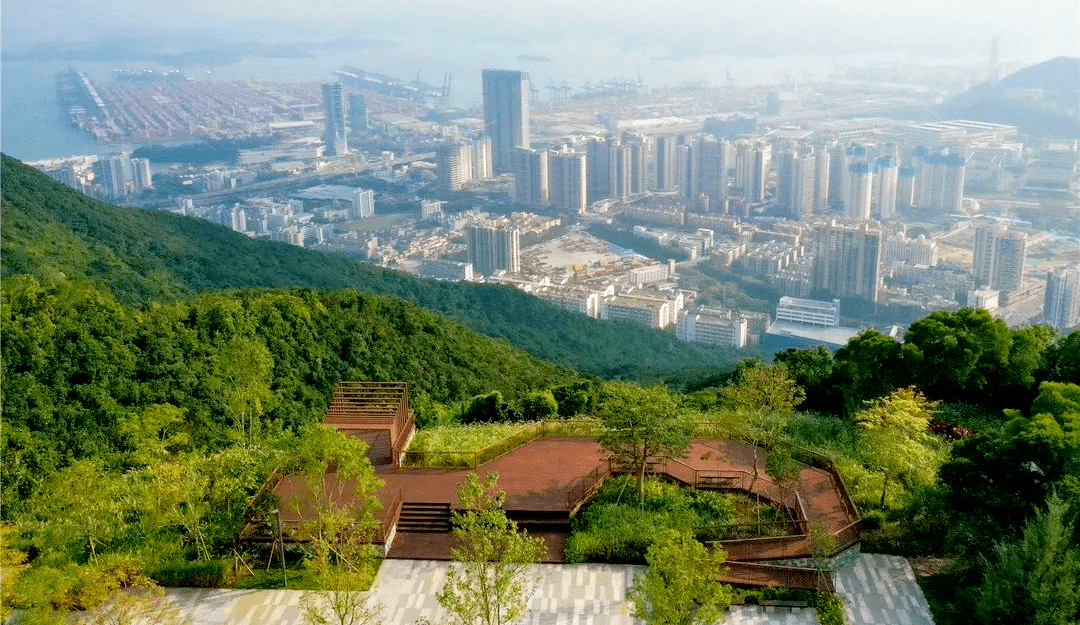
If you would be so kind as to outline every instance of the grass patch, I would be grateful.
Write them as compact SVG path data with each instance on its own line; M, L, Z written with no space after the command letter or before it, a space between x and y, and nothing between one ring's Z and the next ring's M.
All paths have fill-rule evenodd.
M535 424L522 422L502 423L450 424L432 426L417 431L406 455L406 463L412 465L437 466L470 466L476 458L475 454L488 447L512 437ZM412 452L455 452L435 454L420 457Z

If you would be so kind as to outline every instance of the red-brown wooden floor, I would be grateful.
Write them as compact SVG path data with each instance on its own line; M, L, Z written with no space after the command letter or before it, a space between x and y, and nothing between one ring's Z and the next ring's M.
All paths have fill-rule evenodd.
M594 439L575 437L546 437L532 441L480 466L476 471L481 474L496 472L501 476L497 486L508 494L504 507L510 514L531 512L544 513L568 512L567 497L575 482L600 466L607 466L606 453ZM389 503L399 500L412 503L442 503L457 507L459 485L471 469L394 469L385 465L377 467L378 475L385 483L377 493L384 506L376 514L380 521L391 512ZM807 466L802 469L797 487L809 521L820 519L830 531L835 532L855 521L845 506L838 486L831 475L823 470ZM743 443L716 439L696 439L681 462L697 470L752 472L755 462L753 448ZM448 559L455 539L448 533L398 532L388 556L393 558ZM533 533L543 536L549 545L549 561L562 562L565 532L539 531ZM790 549L764 547L752 558L764 560L791 556ZM295 478L286 478L276 490L283 501L301 486ZM760 474L764 475L767 452L759 449L757 463ZM294 521L292 512L284 512L286 522Z

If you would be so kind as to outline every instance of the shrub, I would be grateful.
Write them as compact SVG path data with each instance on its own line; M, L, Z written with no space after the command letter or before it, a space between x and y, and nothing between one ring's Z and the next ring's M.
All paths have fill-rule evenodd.
M634 476L621 476L608 481L585 510L575 520L575 529L568 540L566 550L567 562L643 563L646 551L657 535L670 529L682 532L696 531L705 526L715 526L731 523L735 515L735 503L729 494L709 491L697 491L652 478L646 480L643 498L637 494Z
M174 560L161 564L150 571L150 577L163 587L214 588L221 587L224 583L228 567L224 560L196 561Z

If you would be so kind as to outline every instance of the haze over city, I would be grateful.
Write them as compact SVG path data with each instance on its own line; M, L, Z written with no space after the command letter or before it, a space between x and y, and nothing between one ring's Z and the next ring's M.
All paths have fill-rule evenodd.
M3 154L3 426L0 447L0 622L14 605L19 619L147 614L160 623L327 623L326 607L337 600L340 621L373 623L568 622L625 625L725 616L731 625L844 625L1073 622L1080 617L1080 437L1080 6L1073 0L855 2L851 0L682 1L518 0L4 0L0 17L0 148ZM471 597L505 552L516 554L497 601ZM522 617L471 613L495 604Z

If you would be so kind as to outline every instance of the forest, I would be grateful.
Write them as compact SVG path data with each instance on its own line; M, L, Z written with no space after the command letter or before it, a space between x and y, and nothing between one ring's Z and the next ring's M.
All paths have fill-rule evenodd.
M462 428L481 429L552 417L576 418L661 410L670 425L700 428L770 448L777 458L812 453L829 457L844 478L863 516L863 550L931 559L941 565L922 582L938 623L1076 623L1080 612L1080 330L1064 336L1043 325L1014 330L982 309L943 310L912 323L900 341L868 329L834 354L824 349L782 351L769 362L683 349L671 336L582 320L509 289L431 283L309 251L246 239L218 226L158 213L121 209L87 199L4 156L0 368L4 420L0 435L0 554L2 606L26 608L41 622L95 605L115 588L262 584L237 563L260 558L239 540L253 508L267 505L261 488L275 471L319 472L358 455L356 444L319 424L338 380L407 380L421 429L453 443ZM693 498L682 515L657 514L674 495L652 485L635 511L603 493L587 517L597 520L567 547L580 560L640 561L652 536L729 516L727 499ZM297 571L320 570L312 555ZM651 354L647 367L632 363L634 355ZM502 307L517 321L497 320ZM369 465L354 470L374 479Z

